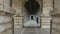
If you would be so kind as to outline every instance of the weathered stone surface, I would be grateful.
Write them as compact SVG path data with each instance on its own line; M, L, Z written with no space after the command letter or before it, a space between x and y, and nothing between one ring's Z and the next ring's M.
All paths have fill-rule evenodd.
M15 24L19 24L24 22L21 21L24 21L19 19L25 19L23 18L24 16L24 11L23 13L24 9L23 11L24 6L24 2L28 0L13 0L13 2L12 6L16 11L16 16L17 16L19 17L14 17L15 19ZM49 16L49 11L53 9L53 0L45 0L41 1L43 2L43 7L42 11L43 13L42 14L47 17L48 16ZM43 18L42 22L44 23L48 21L49 22L51 21L48 19L44 20ZM41 4L40 0L38 0L39 4ZM22 18L22 16L23 16L23 17ZM49 18L50 18L51 17L49 17ZM16 19L17 19L17 20L16 21ZM20 27L20 26L19 25L19 27Z
M0 32L3 32L5 29L5 27L1 25L0 26Z
M40 28L42 29L38 28L24 28L22 29L18 28L13 29L15 30L14 33L17 34L50 34L50 29L48 28Z
M23 24L23 17L14 17L14 20L15 24L14 22L15 28L22 28Z
M45 16L49 16L49 12L53 9L53 0L43 0L43 11L42 11Z
M0 33L3 34L5 33L5 34L9 34L12 33L12 31L10 32L10 30L12 30L12 23L14 22L12 21L12 17L4 16L4 15L0 16ZM8 31L9 30L9 31ZM9 33L10 32L10 33Z
M12 30L13 26L12 27L13 23L12 25L13 21L11 20L14 20L12 16L14 15L15 11L15 10L10 7L10 0L0 0L1 4L0 5L1 10L0 8L0 34L12 34ZM12 9L12 13L11 11ZM4 8L3 9L3 7L4 7Z
M59 16L55 17L53 15L52 20L52 34L60 34L60 17Z
M12 20L12 18L8 16L0 16L0 23L5 23L13 21Z

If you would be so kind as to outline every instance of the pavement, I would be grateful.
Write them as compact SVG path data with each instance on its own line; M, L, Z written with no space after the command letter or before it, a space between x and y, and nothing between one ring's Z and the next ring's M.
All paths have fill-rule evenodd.
M28 22L24 23L24 26L27 27L29 26L34 27L40 26L40 23L37 24L37 22L33 20L29 20Z
M14 30L14 34L50 34L50 29L48 28L15 28Z

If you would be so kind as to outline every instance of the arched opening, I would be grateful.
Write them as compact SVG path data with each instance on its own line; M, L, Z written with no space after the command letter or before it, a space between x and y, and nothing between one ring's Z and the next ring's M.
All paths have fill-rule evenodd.
M40 27L40 10L39 10L40 9L40 5L39 2L36 1L36 0L29 0L25 2L25 4L24 4L24 25L25 27L29 27L30 26L30 27ZM38 20L37 20L38 17ZM38 21L38 22L37 22Z

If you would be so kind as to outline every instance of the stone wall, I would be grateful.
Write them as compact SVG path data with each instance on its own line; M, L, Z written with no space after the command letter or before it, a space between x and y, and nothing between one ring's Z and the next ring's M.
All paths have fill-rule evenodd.
M17 28L23 28L23 17L14 17L14 27Z
M43 8L42 12L44 13L41 13L45 16L49 16L49 13L52 9L53 11L53 0L43 0Z
M7 14L3 12L1 13L0 11L0 34L13 34L12 29L13 27L12 24L13 26L12 22L13 24L12 17L8 14L7 16Z
M56 9L60 9L60 1L59 3L60 0L54 0L54 8Z
M50 28L50 23L51 17L47 16L42 16L41 19L41 27L44 28Z
M52 17L52 32L50 33L55 34L60 34L60 17Z
M2 3L7 5L10 6L10 0L0 0L1 3L2 1Z
M14 28L13 23L13 16L12 18L13 14L14 16L15 10L13 10L14 9L10 7L10 0L0 0L0 5L3 5L1 6L0 7L1 8L3 9L0 9L0 34L13 34L13 26ZM11 9L11 10L10 11L10 9ZM12 14L11 12L12 11Z
M23 20L24 11L23 13L23 7L22 7L24 3L24 0L13 0L12 5L12 6L16 11L16 15L15 13L14 19L15 23L14 24L15 28L22 28L23 24L22 26Z
M43 0L43 4L41 17L42 24L42 28L50 28L50 22L51 18L49 14L50 11L53 10L53 0Z
M23 16L24 16L24 12L23 12L23 5L24 5L25 0L13 0L13 4L12 4L13 7L16 10L16 15L14 16L14 19L15 19L15 24L14 25L17 26L17 24L20 24L21 23L19 19L22 17L24 19ZM42 7L42 16L44 16L44 18L48 16L49 16L48 18L50 18L50 16L49 16L49 11L51 11L53 9L53 0L44 0L42 1L43 2L43 4L42 3L43 7ZM22 19L21 21L23 21ZM38 1L39 2L40 0ZM43 21L44 19L42 20ZM16 17L16 16L18 16ZM19 26L20 27L20 25ZM18 18L17 18L18 17ZM16 19L17 19L17 20ZM50 21L50 20L49 20ZM16 22L17 21L17 22ZM19 23L18 23L19 22ZM23 24L23 23L22 23Z
M51 34L60 34L60 1L59 3L60 0L54 0L54 10L52 10L50 14L51 14L52 24L52 30ZM52 13L52 11L53 11L53 12Z

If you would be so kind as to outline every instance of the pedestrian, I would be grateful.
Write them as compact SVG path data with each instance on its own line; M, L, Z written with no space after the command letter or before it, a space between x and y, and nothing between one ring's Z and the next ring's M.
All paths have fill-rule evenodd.
M38 25L38 18L36 18L36 21Z

